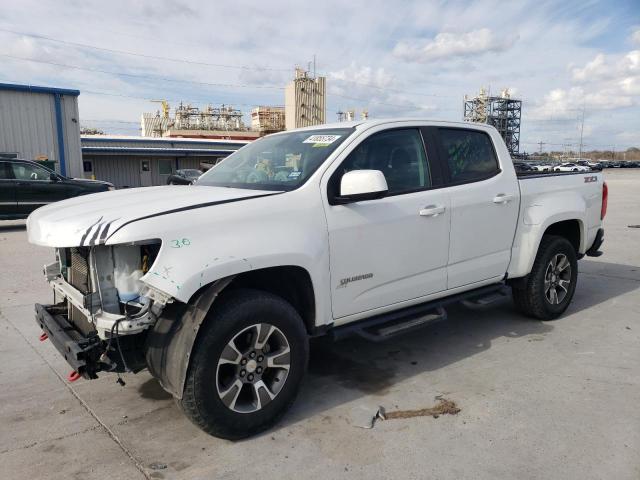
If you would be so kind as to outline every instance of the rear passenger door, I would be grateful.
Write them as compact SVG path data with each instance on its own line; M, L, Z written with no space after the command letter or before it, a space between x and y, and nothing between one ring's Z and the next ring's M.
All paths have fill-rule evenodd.
M0 217L7 216L12 216L16 214L17 210L17 204L15 194L15 182L11 173L8 167L8 162L0 161Z
M434 129L441 159L451 200L451 229L448 268L448 288L452 289L479 282L503 277L508 267L519 211L519 195L517 179L513 169L501 170L492 138L485 131L459 128L439 128Z

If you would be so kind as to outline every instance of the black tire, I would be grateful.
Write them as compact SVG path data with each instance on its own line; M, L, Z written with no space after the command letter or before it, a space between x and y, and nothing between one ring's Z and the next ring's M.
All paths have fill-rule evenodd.
M309 347L307 334L302 319L290 304L278 296L258 290L240 289L221 296L207 316L193 351L180 406L190 420L204 431L214 436L231 440L238 440L266 430L278 421L294 402L307 367ZM288 373L274 398L257 411L249 413L240 413L233 410L224 403L218 392L218 364L224 349L228 347L228 343L239 334L256 323L275 326L286 339L290 348ZM248 384L249 393L254 394L260 390ZM244 352L242 357L245 362Z
M513 300L519 311L530 317L542 320L553 320L559 317L568 307L574 295L577 282L577 255L573 246L566 238L553 235L544 235L541 241L531 273L523 279L523 283L513 286L512 291ZM564 255L568 261L570 268L569 278L570 282L562 299L555 304L549 299L545 284L545 279L552 260L557 255ZM559 300L557 293L555 300Z

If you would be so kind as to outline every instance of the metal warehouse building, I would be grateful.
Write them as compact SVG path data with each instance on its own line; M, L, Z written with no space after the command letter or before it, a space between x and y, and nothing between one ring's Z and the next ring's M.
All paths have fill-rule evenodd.
M78 105L79 91L66 89L0 83L0 156L40 160L49 160L55 162L55 168L61 174L74 177L82 176L82 169Z
M191 168L205 170L234 151L248 143L247 141L233 140L212 140L181 138L167 138L112 136L81 136L82 152L82 176L112 182L117 188L162 185L167 183L168 177L178 169Z
M48 160L54 163L56 170L63 175L73 177L93 178L112 182L117 188L161 185L166 184L168 176L182 168L194 168L205 170L248 142L244 140L224 140L181 138L163 138L124 136L80 136L80 125L78 107L78 90L0 83L0 156L37 160Z

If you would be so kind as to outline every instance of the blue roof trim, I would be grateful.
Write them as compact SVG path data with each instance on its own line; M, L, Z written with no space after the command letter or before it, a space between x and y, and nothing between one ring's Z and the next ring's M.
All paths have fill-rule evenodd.
M227 146L231 147L238 146L243 146L251 142L247 140L220 142L215 140L205 141L198 139L194 142L193 139L185 138L162 138L154 137L130 138L99 138L99 136L89 138L81 136L81 142L85 143L93 142L102 143L169 143L182 144L186 143L215 146Z
M47 87L30 85L12 84L0 83L0 90L27 92L35 93L54 94L76 96L80 96L80 90L65 89L52 87Z
M59 157L60 172L63 176L67 176L66 164L66 160L64 136L64 125L62 115L61 94L57 93L54 96L55 115L56 125L57 141L58 145Z
M187 155L191 154L202 155L217 155L234 153L237 150L231 149L194 149L172 148L140 148L118 147L98 147L82 146L82 153L108 153L131 154L167 154L171 156L176 155Z

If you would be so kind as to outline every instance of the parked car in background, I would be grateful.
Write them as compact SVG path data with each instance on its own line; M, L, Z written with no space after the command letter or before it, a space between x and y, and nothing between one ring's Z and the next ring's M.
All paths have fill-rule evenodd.
M592 169L591 168L587 166L583 166L576 163L565 163L558 166L554 167L553 171L560 172L572 172L589 171Z
M546 164L532 164L530 165L533 170L541 172L546 171L551 171L552 169L550 165Z
M72 197L115 189L112 183L101 181L69 178L61 175L33 161L17 159L0 159L0 220L19 219L25 218L33 211L41 206Z
M191 184L201 176L203 172L197 169L177 169L176 172L168 177L167 182L168 185L187 185Z
M514 162L513 164L516 171L520 173L533 172L538 171L529 164L524 162Z

